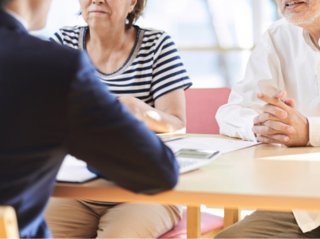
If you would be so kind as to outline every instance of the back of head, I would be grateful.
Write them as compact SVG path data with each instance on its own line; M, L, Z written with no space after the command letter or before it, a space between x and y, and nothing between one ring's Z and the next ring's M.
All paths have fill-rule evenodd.
M0 0L0 9L3 9L6 4L10 1L12 0Z

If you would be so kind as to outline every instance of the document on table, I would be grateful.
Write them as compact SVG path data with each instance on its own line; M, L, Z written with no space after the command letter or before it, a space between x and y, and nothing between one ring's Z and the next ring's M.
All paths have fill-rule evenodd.
M228 138L224 138L202 137L183 137L181 138L177 139L166 142L166 145L170 147L174 152L176 152L181 149L186 149L209 150L218 150L221 154L226 153L244 148L259 144L260 143L250 141L246 141Z
M98 177L97 175L88 170L86 162L79 160L74 157L70 155L67 155L64 160L61 166L56 179L59 182L79 183L83 183L89 181Z

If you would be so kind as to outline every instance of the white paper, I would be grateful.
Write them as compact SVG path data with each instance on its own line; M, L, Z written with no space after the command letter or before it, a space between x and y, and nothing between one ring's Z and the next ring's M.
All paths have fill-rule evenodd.
M260 143L251 141L247 141L230 139L217 138L207 137L188 137L179 139L167 142L166 145L168 146L175 152L183 148L189 149L210 150L216 151L217 150L221 153L226 153L237 150L255 145Z
M79 183L88 181L97 177L97 175L88 170L86 162L79 160L74 157L70 155L67 155L64 160L61 166L56 179L61 182L68 182Z
M171 148L175 153L182 149L200 150L207 151L209 150L213 152L217 151L220 153L209 159L187 158L177 157L177 160L180 166L180 173L185 173L197 169L210 163L214 160L218 158L219 155L225 153L233 151L252 146L258 144L257 142L245 141L232 139L228 139L207 137L178 137L174 138L171 138L165 142L167 146Z

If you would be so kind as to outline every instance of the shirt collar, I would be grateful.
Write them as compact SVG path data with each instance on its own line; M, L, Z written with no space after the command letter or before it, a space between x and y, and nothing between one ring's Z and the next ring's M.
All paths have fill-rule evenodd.
M303 30L303 35L306 43L315 51L320 51L319 48L320 48L320 39L318 43L314 43L312 40L310 35L307 31ZM318 46L314 45L316 44L319 44Z
M28 24L26 20L25 20L20 16L16 13L10 10L6 9L5 11L10 15L13 17L27 29L28 29Z

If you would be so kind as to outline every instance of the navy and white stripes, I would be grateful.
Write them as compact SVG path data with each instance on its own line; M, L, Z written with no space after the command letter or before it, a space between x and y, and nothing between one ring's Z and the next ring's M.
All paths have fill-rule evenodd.
M174 43L169 35L162 31L138 28L140 27L136 26L138 33L134 48L126 62L119 70L111 74L107 74L97 71L97 75L100 80L108 85L109 89L116 95L123 95L128 94L138 98L150 105L154 107L154 101L161 96L177 89L186 89L191 86L191 82L188 76ZM85 37L89 27L77 27L66 27L59 30L52 38L55 42L77 49L86 49Z

